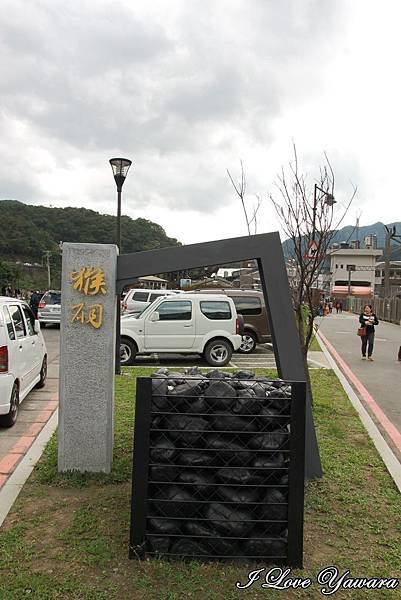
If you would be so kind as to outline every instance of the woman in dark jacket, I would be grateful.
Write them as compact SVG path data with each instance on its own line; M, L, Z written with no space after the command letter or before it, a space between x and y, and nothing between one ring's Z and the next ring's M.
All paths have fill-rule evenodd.
M375 325L378 325L379 322L376 315L373 312L372 305L365 305L363 313L360 314L359 321L362 327L366 327L366 334L363 336L361 336L362 348L362 359L366 359L366 350L368 347L368 360L373 361L372 355L373 351L374 341Z

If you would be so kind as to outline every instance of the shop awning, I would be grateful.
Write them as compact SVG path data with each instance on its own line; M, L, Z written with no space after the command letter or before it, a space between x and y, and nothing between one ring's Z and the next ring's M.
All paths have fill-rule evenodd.
M373 296L373 290L371 287L359 286L355 286L351 285L350 290L351 296L357 297L361 297L372 298ZM335 297L343 297L348 296L348 286L334 286L331 293Z

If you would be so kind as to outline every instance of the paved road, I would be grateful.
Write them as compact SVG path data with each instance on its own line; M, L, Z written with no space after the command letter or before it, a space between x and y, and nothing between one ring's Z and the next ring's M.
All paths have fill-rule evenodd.
M49 363L54 364L59 364L59 353L60 333L60 329L58 325L49 325L45 327L42 326L42 331L46 344L49 359Z
M358 315L352 315L348 313L334 314L318 319L320 329L354 373L360 380L377 403L396 428L401 432L401 362L397 361L398 350L401 343L401 326L381 321L376 328L374 352L373 354L374 362L361 359L360 339L356 334L358 326Z
M153 354L136 357L135 366L145 366L156 367L160 366L171 367L180 367L185 368L196 366L207 368L211 368L202 357L197 354L186 355L162 354ZM267 344L258 346L254 353L247 355L239 353L234 353L231 362L226 366L241 369L268 368L276 369L275 357L271 345ZM43 328L43 333L45 338L50 359L58 363L59 357L59 328L52 327ZM321 352L313 352L309 355L311 368L327 368L328 364Z

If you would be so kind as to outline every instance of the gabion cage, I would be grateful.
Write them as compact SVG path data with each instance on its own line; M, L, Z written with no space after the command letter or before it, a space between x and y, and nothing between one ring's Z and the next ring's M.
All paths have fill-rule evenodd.
M159 557L198 560L243 560L250 563L261 559L268 563L302 566L305 426L305 383L266 379L244 370L230 376L218 370L202 375L195 369L180 373L160 369L150 378L138 378L136 400L130 554L131 558Z

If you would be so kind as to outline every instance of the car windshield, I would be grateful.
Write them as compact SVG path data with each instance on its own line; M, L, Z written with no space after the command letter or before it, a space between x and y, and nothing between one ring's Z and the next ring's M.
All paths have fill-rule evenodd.
M45 302L46 304L55 305L53 304L60 305L61 303L61 292L48 292L42 297L42 302Z

